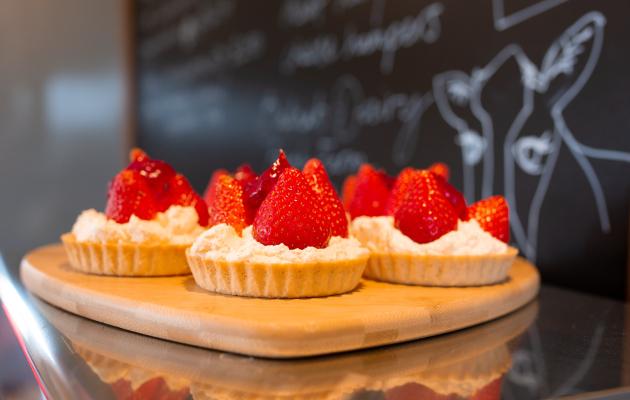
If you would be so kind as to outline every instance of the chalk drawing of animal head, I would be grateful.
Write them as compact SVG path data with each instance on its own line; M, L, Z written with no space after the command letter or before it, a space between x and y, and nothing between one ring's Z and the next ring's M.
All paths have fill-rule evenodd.
M475 181L475 167L480 163L487 145L487 141L482 132L481 124L475 115L471 112L472 104L479 96L480 86L475 84L471 76L461 71L448 71L433 77L433 94L437 107L445 122L456 131L454 143L460 147L463 170L463 180L464 194L468 201L472 201L476 198Z
M602 188L585 151L585 147L577 141L563 116L563 110L580 92L591 76L600 54L603 38L604 16L597 12L590 12L579 19L552 42L539 66L522 54L517 57L520 66L523 91L523 106L509 128L504 140L504 182L505 194L510 206L511 225L515 240L528 258L535 260L540 212L557 162L560 149L564 147L570 152L591 187L603 229L609 229L608 214ZM519 198L523 204L517 204Z
M482 126L478 121L471 122L466 120L466 116L456 115L458 109L452 106L472 108L471 102L475 102L480 95L481 85L481 81L477 78L479 74L473 74L469 77L458 73L454 73L443 82L438 81L438 88L442 85L447 95L440 100L446 99L450 101L439 105L445 108L446 113L450 116L448 123L459 132L454 142L461 147L464 165L477 165L481 160L485 148L487 144L486 139L477 131L472 128ZM471 113L469 117L475 117L475 113Z
M471 202L493 194L494 184L494 128L492 117L484 108L482 101L485 87L496 74L509 60L519 57L522 52L518 46L510 45L503 49L485 66L473 69L470 74L460 71L448 71L435 76L433 80L433 94L435 102L442 117L447 124L456 131L455 143L460 147L462 157L464 194L467 200ZM475 184L475 173L478 168L482 168L480 185Z

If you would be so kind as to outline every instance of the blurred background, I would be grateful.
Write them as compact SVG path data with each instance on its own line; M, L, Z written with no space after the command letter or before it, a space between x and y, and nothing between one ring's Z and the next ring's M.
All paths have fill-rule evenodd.
M0 251L6 262L16 272L22 255L32 247L58 240L58 234L70 228L78 210L91 207L102 208L108 180L124 165L123 132L125 110L124 85L124 1L87 0L33 1L3 0L0 7L0 211L2 226L0 233ZM32 374L19 348L4 314L0 312L0 398L15 399L39 398L39 393Z
M63 0L59 2L38 2L4 1L0 18L0 167L2 173L1 203L3 227L0 231L1 252L10 266L17 267L21 257L29 248L58 240L58 234L70 228L77 210L92 207L103 208L108 180L123 166L124 157L123 140L125 107L124 70L124 5L122 1L91 1Z
M0 206L2 218L0 252L16 273L22 255L33 247L56 241L84 208L104 208L108 180L126 163L127 150L137 144L186 174L201 192L214 168L234 168L245 161L261 172L282 147L297 167L311 156L321 157L337 185L366 161L394 174L407 165L423 167L440 160L450 165L453 185L463 190L469 202L494 194L505 194L512 206L512 243L540 268L544 282L619 299L626 299L630 189L630 56L627 50L629 3L610 0L476 0L472 1L296 0L249 2L242 0L30 1L4 0L0 12ZM18 354L2 354L1 373L25 374ZM11 337L0 331L0 341Z

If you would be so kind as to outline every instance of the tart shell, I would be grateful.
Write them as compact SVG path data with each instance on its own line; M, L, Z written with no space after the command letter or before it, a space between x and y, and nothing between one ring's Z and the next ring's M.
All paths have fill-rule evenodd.
M194 278L198 286L209 291L225 294L252 297L279 298L296 298L319 297L345 293L350 291L358 286L369 256L365 256L344 260L337 260L332 262L284 263L264 263L245 261L231 261L194 254L188 249L186 253L188 262Z
M518 252L517 248L509 247L506 253L487 255L459 255L455 256L439 255L422 255L395 253L384 254L372 252L363 276L369 279L393 283L429 286L441 286L452 287L489 285L504 281L507 277L510 268Z
M165 276L190 274L190 270L186 261L185 250L190 245L152 245L129 243L115 243L83 242L77 241L75 235L71 233L60 236L68 257L70 266L74 269L85 273L102 275L125 276Z

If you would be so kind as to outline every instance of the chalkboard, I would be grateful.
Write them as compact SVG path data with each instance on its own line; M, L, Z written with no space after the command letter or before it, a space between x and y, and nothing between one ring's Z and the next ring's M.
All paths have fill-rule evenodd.
M630 178L630 2L613 0L471 0L466 1L304 0L263 1L229 0L137 0L134 7L137 85L137 143L151 153L175 164L202 191L213 169L247 162L259 170L274 159L279 147L285 148L291 162L298 166L311 156L322 158L337 185L363 162L373 163L393 174L406 165L423 166L441 160L451 165L452 181L471 201L497 193L505 194L511 206L512 239L522 253L540 266L544 281L621 298L625 289Z

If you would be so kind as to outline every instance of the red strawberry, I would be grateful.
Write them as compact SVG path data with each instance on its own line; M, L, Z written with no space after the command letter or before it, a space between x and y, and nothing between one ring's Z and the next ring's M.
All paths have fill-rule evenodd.
M135 149L130 152L130 157L134 157L134 160L128 165L127 169L138 171L143 177L147 178L148 183L155 194L159 194L161 192L168 191L168 183L176 173L174 169L166 162L159 160L152 159L145 153L141 150Z
M194 207L198 215L198 221L199 225L204 226L208 226L209 220L209 214L207 206L205 202L202 197L195 192L190 202L186 205Z
M381 178L385 184L388 189L391 190L393 186L395 181L395 177L393 177L387 174L384 170L380 169L375 171L377 172L377 173Z
M254 171L249 164L241 164L236 170L234 174L234 178L241 183L242 186L245 187L251 182L255 181L258 177Z
M227 223L236 229L239 234L246 225L246 213L243 201L243 192L241 184L234 178L227 174L224 174L219 176L208 189L207 192L212 201L208 203L209 215L209 223L211 227L220 223Z
M395 182L388 200L386 211L386 215L394 215L395 211L400 205L406 193L412 185L416 184L416 180L421 178L420 170L414 169L409 167L402 170ZM443 193L455 209L459 218L464 219L466 211L466 203L462 194L449 183L443 179L443 177L434 173L436 179Z
M283 171L274 187L261 204L256 215L253 225L253 236L259 242L266 245L275 245L283 243L291 249L301 249L311 246L319 248L326 247L330 238L331 230L320 203L318 194L313 191L304 175L297 169L290 167Z
M342 190L342 199L344 207L348 210L355 193L356 185L356 175L350 175L346 177L343 183Z
M204 200L208 206L214 201L212 197L214 192L211 190L217 183L219 178L224 175L229 175L228 171L224 169L216 169L213 173L209 181L203 196Z
M207 207L201 198L196 193L184 177L176 173L172 167L164 161L152 159L141 149L136 148L131 151L129 156L131 161L127 168L117 175L112 182L108 194L108 202L106 208L106 216L118 222L127 222L132 214L144 219L153 219L156 213L165 211L172 205L193 206L197 211L200 225L207 225L208 217Z
M158 210L157 209L147 179L142 176L138 171L128 170L124 170L117 174L110 184L108 192L108 198L105 213L107 217L119 223L125 223L129 221L131 215L135 215L139 218L149 220L153 218Z
M278 179L284 169L291 167L283 150L280 150L278 159L256 179L247 184L244 188L245 196L245 203L246 207L253 215L267 195L271 191Z
M303 173L311 185L311 188L320 195L323 208L326 215L329 220L331 228L331 236L348 237L348 222L344 208L331 182L322 162L315 158L308 160L303 169Z
M356 184L353 198L349 206L349 212L352 218L364 215L367 216L377 216L384 215L386 202L389 196L390 187L390 183L387 176L384 172L375 170L370 164L363 164L360 168L356 180Z
M419 178L420 174L418 173L421 171L410 167L407 167L400 172L395 181L387 201L385 209L385 213L388 215L394 215L395 212L399 207L403 199L413 182Z
M395 226L406 235L418 243L425 243L433 241L456 228L458 219L455 210L444 195L435 174L425 170L420 170L418 179L414 179L414 184L410 186L399 207L394 214Z
M190 206L194 207L198 215L198 221L201 226L207 226L209 219L208 209L205 202L194 190L186 178L180 174L176 174L169 183L169 189L167 202L169 207L171 205Z
M432 172L442 177L445 181L449 181L450 175L450 170L448 166L444 163L438 162L431 164L428 169Z
M476 219L481 228L496 238L506 243L509 243L509 209L508 204L504 197L499 195L495 195L472 204L467 209L465 220Z
M462 193L460 192L440 175L434 174L441 188L443 193L449 202L451 203L460 219L464 219L466 214L466 209L467 207L465 199Z
M172 205L179 205L183 206L190 205L195 194L194 190L186 178L182 174L177 174L168 182L168 190L162 193L160 201L162 209L161 211L164 211Z
M499 400L501 397L501 393L502 377L499 377L477 391L474 395L470 397L470 400Z

